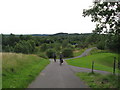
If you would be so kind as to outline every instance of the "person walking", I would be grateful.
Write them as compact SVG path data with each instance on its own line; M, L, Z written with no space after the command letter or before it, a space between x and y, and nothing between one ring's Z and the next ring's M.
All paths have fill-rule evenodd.
M62 65L63 61L63 56L61 52L60 54L60 67Z
M57 54L53 53L54 62L56 62L56 55Z

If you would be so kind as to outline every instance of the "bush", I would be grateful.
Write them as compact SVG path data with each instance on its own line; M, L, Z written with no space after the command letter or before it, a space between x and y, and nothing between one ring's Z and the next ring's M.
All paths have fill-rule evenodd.
M20 53L25 53L26 54L33 53L35 49L35 44L33 40L29 40L27 41L23 40L17 43L16 44L14 50L15 52Z
M37 53L41 52L40 51L40 46L39 46L35 47L35 48L34 52Z
M61 44L56 42L55 44L54 42L54 46L55 50L60 51L61 49Z
M54 53L56 52L52 49L48 49L46 52L47 57L49 58L53 58L53 53Z
M48 46L45 42L44 44L42 44L40 49L42 50L40 51L44 51L43 52L47 50Z
M40 57L47 59L48 59L48 58L45 53L38 53L37 55Z
M90 55L92 55L98 53L109 53L111 51L107 50L101 50L97 48L95 48L91 50L89 54Z
M75 49L75 45L68 44L67 47L67 48L71 48L73 51Z
M63 51L63 56L66 57L73 57L73 50L69 48L65 48Z
M100 41L97 45L97 48L103 50L105 49L105 43L101 41L101 43Z

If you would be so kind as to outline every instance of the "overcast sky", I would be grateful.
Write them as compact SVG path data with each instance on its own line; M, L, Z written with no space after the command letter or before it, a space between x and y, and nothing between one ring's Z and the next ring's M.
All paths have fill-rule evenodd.
M92 5L92 1L94 0L0 0L0 33L7 34L13 33L14 34L52 34L60 32L73 33L90 33L95 27L95 23L93 23L91 22L91 18L87 17L84 18L82 15L83 9L85 9L90 8L88 7Z

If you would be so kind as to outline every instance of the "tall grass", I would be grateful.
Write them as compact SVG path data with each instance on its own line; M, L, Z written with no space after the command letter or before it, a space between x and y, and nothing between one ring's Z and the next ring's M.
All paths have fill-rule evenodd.
M2 53L0 53L0 90L2 87Z
M94 90L95 87L95 90L96 90L97 87L99 90L107 90L107 89L110 90L107 88L117 88L114 90L119 90L120 89L120 84L119 77L115 75L110 74L106 75L104 75L97 73L90 73L82 72L75 74L81 79L86 82L89 87L94 88L91 90ZM106 88L106 89L102 89L105 88ZM117 89L118 87L119 89Z
M26 88L31 81L38 75L41 70L43 70L46 65L49 64L49 60L42 58L39 57L35 55L27 55L23 54L9 53L3 53L2 56L3 57L2 64L2 69L3 73L2 71L3 83L2 81L3 85L3 88Z

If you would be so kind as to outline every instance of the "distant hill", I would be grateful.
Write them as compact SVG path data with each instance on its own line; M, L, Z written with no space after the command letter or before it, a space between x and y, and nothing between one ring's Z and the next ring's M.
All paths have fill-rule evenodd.
M27 36L29 35L34 36L49 36L51 34L14 34L12 35L18 36L22 35ZM5 36L9 36L11 34L2 34Z
M81 34L77 33L69 33L71 34L67 33L57 33L55 34L14 34L12 35L18 36L22 35L27 36L27 35L36 36L59 36L72 35L89 35L93 33L79 33ZM8 36L11 34L4 34L2 35Z
M68 33L55 33L57 34L52 34L55 35L68 35Z
M33 36L48 36L52 34L50 34L30 34Z
M59 36L72 35L89 35L93 33L80 33L82 34L76 33L69 33L71 34L67 33L55 33L57 34L53 34L53 36Z

